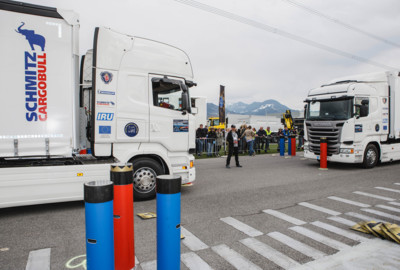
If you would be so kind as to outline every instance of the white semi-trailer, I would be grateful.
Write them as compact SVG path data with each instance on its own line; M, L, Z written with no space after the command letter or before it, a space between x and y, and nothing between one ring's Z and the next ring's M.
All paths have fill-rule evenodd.
M0 109L0 207L78 200L83 198L82 182L109 178L109 164L116 162L133 162L135 198L146 199L155 197L155 177L160 174L181 175L183 183L195 181L195 170L194 166L195 136L194 117L191 113L189 88L195 85L190 60L186 53L175 47L162 43L119 33L107 28L96 28L93 47L83 59L79 71L78 15L74 12L10 1L0 0L0 82L0 91L4 101Z
M397 70L377 73L351 76L334 80L318 88L310 90L306 99L305 134L304 156L311 159L319 159L320 151L320 137L326 137L328 145L328 161L347 163L360 163L366 168L372 168L379 162L388 162L400 159L400 74Z

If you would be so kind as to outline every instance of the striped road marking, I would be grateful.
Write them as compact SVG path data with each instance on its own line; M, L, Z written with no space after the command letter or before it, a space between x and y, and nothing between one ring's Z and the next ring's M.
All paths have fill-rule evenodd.
M373 220L379 222L388 222L377 218L372 217L357 213L351 212L347 212L349 213L345 213L346 215L354 217L360 219L362 221L371 221Z
M32 251L29 254L28 261L26 266L26 270L50 270L50 262L51 248L45 248L47 249L43 249Z
M318 221L310 223L315 226L326 230L331 232L345 237L355 241L362 242L369 240L369 239L359 235L340 228L333 226L329 224Z
M398 208L388 206L384 205L377 205L375 206L381 208L395 212L399 212L400 214L400 209Z
M182 241L182 243L186 246L192 251L197 251L201 250L206 249L209 247L194 235L183 227L181 227L182 233L183 234L185 238Z
M331 196L327 198L329 199L338 201L352 205L358 206L361 207L370 207L370 205L362 203L361 203L354 201L338 197L334 196Z
M337 250L340 250L351 247L343 243L330 238L303 227L295 226L296 227L291 227L290 229L296 232L314 240L321 243L333 248Z
M400 185L400 183L393 183L396 185Z
M332 210L322 207L312 204L305 202L301 202L297 204L299 205L310 208L311 209L322 212L327 213L327 214L337 216L335 215L339 215L342 213Z
M357 224L356 222L340 217L336 216L330 216L332 217L328 217L327 219L343 224L349 226L353 226Z
M151 261L145 262L140 265L142 269L143 270L157 270L157 262L158 261L155 260Z
M256 252L284 269L291 269L289 268L300 266L300 264L294 260L283 254L277 251L264 243L261 242L254 238L248 238L246 239L240 240L240 242Z
M278 241L303 254L316 260L326 256L326 254L318 250L303 243L283 234L279 232L272 232L267 235Z
M395 199L387 197L377 195L369 193L357 191L352 192L359 195L361 195L374 198L388 201L395 201Z
M255 237L258 236L263 235L263 233L253 228L242 222L231 217L227 217L219 219L224 222L238 230L246 234L251 237Z
M400 190L396 189L394 189L383 187L374 187L377 189L388 191L399 193L400 193Z
M263 210L263 212L271 215L286 221L295 225L303 225L307 223L303 221L285 214L271 209L265 209L267 210Z
M213 251L223 258L234 267L239 270L244 270L242 269L251 270L262 270L260 267L254 264L244 257L235 251L231 249L227 246L223 244L221 245L215 246L211 248Z
M181 255L181 261L191 270L212 270L212 268L202 259L196 254L192 252L190 252Z
M372 209L367 208L364 208L360 210L363 211L367 212L380 216L384 217L398 221L400 221L400 217L392 215L387 213Z
M396 202L388 202L388 203L396 206L400 206L400 203Z

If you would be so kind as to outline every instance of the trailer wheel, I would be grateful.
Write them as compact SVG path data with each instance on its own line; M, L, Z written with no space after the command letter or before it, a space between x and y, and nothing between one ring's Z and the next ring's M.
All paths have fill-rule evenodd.
M165 173L164 172L162 166L157 162L152 159L148 158L143 158L133 161L133 182L134 196L135 200L144 200L153 199L156 194L156 179L157 175L161 175Z
M378 151L375 145L371 144L367 146L364 154L363 167L369 169L375 167L378 162L379 158L378 157Z

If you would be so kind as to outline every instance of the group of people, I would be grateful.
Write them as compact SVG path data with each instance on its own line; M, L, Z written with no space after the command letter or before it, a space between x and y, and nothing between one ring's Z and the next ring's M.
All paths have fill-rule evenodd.
M254 156L255 152L259 153L263 150L266 154L269 149L271 138L272 133L269 126L264 131L264 127L260 127L258 131L253 127L245 125L242 125L237 131L240 138L238 151L241 153L248 152L249 156Z
M204 150L207 152L207 156L219 156L219 153L224 143L224 131L221 129L214 129L212 126L209 131L207 126L203 127L202 123L196 131L196 155L201 156Z

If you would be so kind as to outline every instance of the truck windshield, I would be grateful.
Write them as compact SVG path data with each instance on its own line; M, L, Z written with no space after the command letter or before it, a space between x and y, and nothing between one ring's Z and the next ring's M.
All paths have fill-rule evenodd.
M346 120L352 117L353 99L340 99L338 100L330 100L310 101L307 107L307 113L306 120Z

